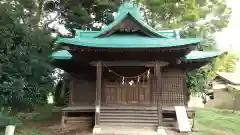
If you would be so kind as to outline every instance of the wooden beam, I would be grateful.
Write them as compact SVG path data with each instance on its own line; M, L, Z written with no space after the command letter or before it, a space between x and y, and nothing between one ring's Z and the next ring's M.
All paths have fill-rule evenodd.
M191 98L189 97L188 96L187 80L187 74L188 73L184 72L183 81L183 88L184 100L184 104L187 108L188 106L188 98Z
M161 68L161 63L158 61L156 61L155 70L155 74L157 79L156 86L157 104L158 120L158 127L161 127L163 123L162 108L162 88L161 84L162 80L160 79L162 79Z
M74 78L70 76L70 83L69 96L69 103L70 105L74 105L73 99L72 96L73 98L74 84L74 79L73 81Z
M117 66L136 66L155 67L156 63L157 62L151 61L104 61L102 62L104 66L110 67ZM164 66L168 65L168 62L164 62L160 61L158 62L160 66ZM93 61L89 63L93 66L97 66L97 63L99 62Z
M96 78L96 101L95 101L96 103L95 108L96 106L95 110L96 108L95 112L96 110L95 115L95 126L100 127L100 110L101 96L101 92L102 84L101 86L102 82L102 62L100 61L98 62L97 63Z

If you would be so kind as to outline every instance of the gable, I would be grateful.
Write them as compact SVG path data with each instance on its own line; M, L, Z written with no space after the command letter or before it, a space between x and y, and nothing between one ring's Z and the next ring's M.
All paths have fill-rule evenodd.
M124 16L122 16L122 18L116 20L105 28L101 30L98 36L95 37L108 37L112 35L113 34L121 32L127 34L132 33L136 34L136 32L141 35L149 37L167 38L169 38L166 36L161 34L156 31L151 27L141 20L139 20L135 17L129 13L128 13Z
M152 33L141 25L129 15L128 17L127 17L121 22L114 27L109 31L103 34L101 37L111 36L113 34L122 33L126 34L130 34L132 33L144 36L153 37L157 37L156 34L154 34Z

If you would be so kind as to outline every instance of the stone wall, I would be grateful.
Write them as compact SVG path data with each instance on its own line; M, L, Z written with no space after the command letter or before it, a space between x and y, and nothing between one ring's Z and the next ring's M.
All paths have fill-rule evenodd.
M218 89L220 90L215 90L214 93L214 98L213 100L209 100L205 106L206 107L211 108L226 109L233 109L234 107L233 96L225 89ZM240 110L240 96L237 96L236 99L236 109L239 110Z

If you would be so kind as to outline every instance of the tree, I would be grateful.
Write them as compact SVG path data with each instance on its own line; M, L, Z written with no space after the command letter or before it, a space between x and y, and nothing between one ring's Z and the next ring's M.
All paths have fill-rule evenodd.
M230 15L230 10L227 6L225 0L186 0L182 1L176 0L168 0L164 1L154 0L136 0L141 4L142 4L144 16L145 19L148 24L158 29L164 29L162 28L173 29L182 29L181 36L184 37L201 37L203 40L200 45L198 49L201 50L216 50L216 43L212 35L226 27L228 23L228 19ZM187 73L187 79L188 77L187 85L190 90L195 92L200 91L204 91L210 85L208 84L212 78L212 70L214 63L213 62L199 69Z
M97 30L101 29L101 27L112 22L114 17L113 14L115 12L122 1L123 0L52 0L47 2L46 6L49 11L53 11L57 13L60 17L60 19L58 20L60 24L64 24L67 29L73 32L72 30L75 29L86 29Z
M218 71L223 72L234 72L236 67L237 62L239 58L236 54L229 52L221 59L219 60L221 60L222 64L219 68ZM221 62L220 61L216 61L216 62L216 64L218 64L217 62Z
M52 87L52 79L50 76L52 69L49 65L48 56L50 54L52 45L53 39L50 35L52 31L46 26L53 21L46 19L44 22L42 19L45 15L43 8L43 0L34 1L36 0L1 0L0 3L0 67L0 106L9 106L15 109L24 109L33 108L36 104L45 103L46 101L46 96Z
M218 31L227 26L230 10L227 6L225 0L183 0L185 1L173 0L160 1L158 0L136 0L143 5L145 18L150 25L156 28L163 29L161 28L176 29L180 28L186 30L191 35L195 36L201 34L206 34L202 32L213 33Z

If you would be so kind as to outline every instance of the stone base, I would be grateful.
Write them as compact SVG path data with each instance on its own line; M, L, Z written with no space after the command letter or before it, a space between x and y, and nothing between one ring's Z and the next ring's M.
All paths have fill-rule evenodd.
M99 126L94 126L93 130L93 134L100 134L101 132L101 127Z
M167 135L167 134L164 128L162 127L158 127L157 130L157 135Z

